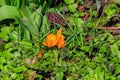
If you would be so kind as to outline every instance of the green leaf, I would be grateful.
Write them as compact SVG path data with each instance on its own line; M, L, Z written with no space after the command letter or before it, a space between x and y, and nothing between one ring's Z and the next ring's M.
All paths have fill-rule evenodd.
M106 47L106 45L104 43L100 48L99 52L107 52Z
M14 27L10 27L6 26L4 27L2 27L1 30L3 33L10 34L10 32L14 30Z
M18 9L16 7L12 6L5 5L5 6L0 7L0 21L6 19L16 19L16 17L20 17L20 15Z
M64 74L63 72L60 72L56 74L56 80L63 80Z
M96 76L96 80L104 80L104 72L102 72L100 67L97 67L95 70Z
M116 67L115 74L119 74L120 72L120 65L119 65Z
M65 4L71 4L75 2L75 0L64 0Z
M116 43L120 48L120 41L119 39Z
M14 72L17 73L19 73L23 71L23 67L16 67L15 69L14 67Z
M6 63L6 61L4 57L0 57L0 63L1 64ZM0 56L1 56L2 53L0 53Z
M4 49L7 49L11 47L11 43L7 43L4 45Z
M2 80L11 80L13 79L9 78L9 75L5 74L2 75Z
M110 46L111 51L114 56L119 54L118 48L117 44L114 44Z
M75 18L75 20L74 21L77 26L81 27L83 23L83 20L80 18Z
M74 13L76 11L77 5L78 4L71 4L73 5L68 5L68 9L69 11Z
M13 39L17 41L18 39L18 33L15 31L14 30L11 34L13 38Z
M49 26L47 21L47 17L45 16L43 16L42 25L40 31L43 35L44 36L45 35L50 31Z
M39 32L38 29L34 28L34 25L32 24L33 23L28 20L21 20L27 30L34 34L34 35L39 36Z
M90 48L89 46L82 46L80 49L86 52L88 52Z
M67 80L74 80L72 77L68 77Z
M20 43L22 48L23 47L25 50L29 50L32 49L32 43L28 41L24 40L23 39Z
M118 76L117 76L116 80L120 80L120 75Z
M5 33L1 32L0 35L0 39L1 37L3 41L8 41L9 40L9 36Z
M9 51L8 51L6 50L2 52L1 55L3 57L9 60L14 57L13 56Z
M105 9L105 13L109 16L113 16L118 10L118 8L116 4L111 4L113 5L107 5Z
M12 79L16 79L17 75L16 73L12 73L11 76Z

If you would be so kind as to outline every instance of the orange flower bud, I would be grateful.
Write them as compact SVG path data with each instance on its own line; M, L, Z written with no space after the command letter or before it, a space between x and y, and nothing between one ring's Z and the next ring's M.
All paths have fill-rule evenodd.
M36 55L40 58L42 58L43 55L42 50L41 48L40 51L38 55Z
M56 45L57 43L57 38L55 34L50 33L47 37L46 40L46 42L43 42L43 45L49 47L50 48Z

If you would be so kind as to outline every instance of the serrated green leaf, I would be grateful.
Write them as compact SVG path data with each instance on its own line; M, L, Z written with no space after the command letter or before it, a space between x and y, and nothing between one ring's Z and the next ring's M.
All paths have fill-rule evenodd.
M1 32L0 35L0 39L1 37L3 41L8 41L9 40L9 36L5 33Z

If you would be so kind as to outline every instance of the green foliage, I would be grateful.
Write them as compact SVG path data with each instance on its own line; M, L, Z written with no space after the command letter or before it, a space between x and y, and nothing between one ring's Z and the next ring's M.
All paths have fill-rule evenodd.
M111 30L104 29L105 25L109 27L115 25L119 27L119 4L119 0L110 0L111 3L107 2L104 7L100 0L96 0L94 3L89 0L64 0L62 3L60 0L56 0L56 3L52 0L0 0L0 57L0 80L38 80L45 80L49 79L56 80L79 80L77 79L84 80L120 80L120 64L119 66L120 60L120 35L114 35L111 33L120 31L116 29L117 31L110 29ZM49 33L56 33L60 27L62 29L62 33L65 39L66 44L63 48L59 49L56 47L48 48L42 45L43 43ZM54 12L62 17L66 24L65 26L58 24L48 22L48 16L46 16L46 12ZM88 6L93 5L92 8ZM50 17L54 19L54 16ZM15 21L10 20L14 19ZM101 15L101 11L103 11L102 13ZM4 42L4 44L1 43Z
M71 4L75 2L75 0L65 0L63 1L67 4Z
M68 9L69 11L74 13L76 11L77 5L78 4L70 4L72 5L68 5Z
M16 17L20 17L20 14L17 8L13 6L3 5L5 6L0 7L0 21L6 19L16 19Z

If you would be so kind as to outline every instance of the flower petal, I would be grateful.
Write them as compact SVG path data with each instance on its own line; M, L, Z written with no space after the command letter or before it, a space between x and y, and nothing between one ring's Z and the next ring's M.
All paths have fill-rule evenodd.
M57 43L57 38L55 34L50 33L47 37L46 40L46 42L43 42L43 45L49 47L50 48L56 45Z
M61 35L58 40L57 45L58 49L59 49L65 46L65 42L64 37L65 36Z

